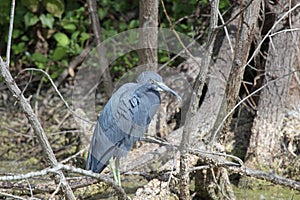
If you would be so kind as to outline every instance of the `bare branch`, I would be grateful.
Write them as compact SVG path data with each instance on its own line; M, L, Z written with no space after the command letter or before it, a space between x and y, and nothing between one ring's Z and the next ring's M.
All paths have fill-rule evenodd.
M216 29L220 29L226 26L234 20L241 14L250 6L253 1L254 0L249 0L251 1L248 1L247 5L242 8L237 14L232 17L227 21L221 25L216 27Z
M232 55L234 53L234 49L233 48L232 43L229 36L228 30L226 26L224 26L224 31L229 44ZM223 17L218 8L218 14L220 19L223 25L224 24L225 24Z
M300 182L294 180L279 176L278 174L271 172L265 172L260 170L252 169L244 166L239 168L233 167L229 167L228 170L242 174L240 175L245 175L250 177L254 177L258 179L265 180L270 182L276 184L289 187L290 188L300 191Z
M223 167L233 172L252 177L265 180L271 182L275 184L286 186L300 191L300 182L293 180L288 178L282 177L274 173L270 173L258 170L245 167L243 161L239 158L233 155L224 153L212 152L197 148L189 148L188 151L192 154L197 156L205 162L204 165L200 166L191 167L187 170L191 171L205 169L213 167ZM147 153L136 159L136 163L143 163L144 161L148 163L152 160L156 160L160 157L163 157L171 151L171 149L179 150L179 145L173 145L174 139L169 139L172 143L172 144L166 141L162 141L147 137L143 141L159 144L161 146L156 149L152 151ZM137 168L142 167L139 165L132 164L136 166L127 167L127 170L122 170L127 174L136 174L147 177L151 177L151 175L140 173L136 173L130 172ZM177 134L182 135L182 127L169 135L170 138L173 134ZM165 160L173 159L172 154ZM234 162L227 160L226 158L234 159ZM156 157L152 157L155 153Z
M9 30L7 43L6 58L7 67L9 67L10 61L10 55L11 47L11 43L13 28L14 19L15 5L15 0L12 0L11 8L10 21Z
M97 123L95 122L93 122L87 119L83 118L77 114L77 113L73 111L67 102L57 88L55 84L49 74L45 71L41 69L31 68L25 68L27 69L23 69L21 72L20 71L18 75L24 71L35 71L42 72L48 79L52 85L55 91L59 96L60 98L71 113L76 117L77 117L82 120L86 122L94 125L95 124Z
M53 199L55 195L59 192L61 186L61 182L58 183L60 184L58 184L56 189L51 195L49 198L49 199Z
M0 71L3 78L7 86L13 95L17 100L19 103L29 122L33 128L36 135L42 147L50 165L54 168L58 163L49 142L47 137L38 119L34 113L32 108L31 106L24 96L14 80L11 75L8 68L7 63L3 61L2 57L0 55ZM75 199L73 192L67 182L64 175L60 170L58 173L62 182L62 187L64 194L67 199Z
M0 197L3 196L15 199L24 200L25 200L27 199L19 196L18 196L3 192L0 192Z
M120 186L116 184L114 180L113 180L109 177L105 175L97 174L99 173L94 173L91 171L84 170L80 168L76 168L71 166L61 164L57 164L55 167L35 172L31 172L26 174L22 174L7 176L0 176L0 180L5 181L13 181L22 180L35 177L44 176L47 174L52 173L56 174L60 172L61 170L65 170L71 172L80 174L97 179L103 182L104 182L113 188L121 199L128 199L128 198L124 190Z

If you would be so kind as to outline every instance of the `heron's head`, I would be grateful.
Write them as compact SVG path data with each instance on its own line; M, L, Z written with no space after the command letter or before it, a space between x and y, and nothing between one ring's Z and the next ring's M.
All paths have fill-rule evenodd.
M137 83L149 83L153 84L154 87L153 88L158 91L164 91L169 93L173 95L181 102L182 100L180 96L173 90L163 83L162 77L158 74L152 71L144 71L139 75L137 79Z

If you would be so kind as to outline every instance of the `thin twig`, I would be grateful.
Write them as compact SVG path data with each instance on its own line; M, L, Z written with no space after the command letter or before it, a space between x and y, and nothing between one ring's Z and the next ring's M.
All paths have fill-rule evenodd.
M195 63L197 63L198 67L202 66L201 65L201 64L192 54L187 48L184 44L174 27L174 25L171 20L167 12L165 7L164 2L165 1L161 0L161 2L163 10L164 13L167 18L168 21L171 29L175 35L175 36L179 42L180 44L188 55L188 56L192 58Z
M11 8L10 21L8 36L7 45L6 55L6 59L7 67L9 67L10 61L10 55L11 47L11 43L13 28L14 19L15 5L15 0L12 0Z
M201 166L197 166L192 168L191 167L189 171L191 172L199 170L208 169L212 167L209 165L203 165Z
M300 3L297 4L292 8L285 13L281 18L276 21L267 33L260 42L257 46L253 53L252 54L248 61L245 65L244 67L248 66L249 65L260 50L263 43L268 37L270 37L271 32L273 31L276 26L292 12L297 8L300 6Z
M208 156L216 156L227 157L237 161L238 163L239 164L231 162L225 163L223 164L227 165L227 164L231 166L243 166L244 164L242 160L238 157L230 154L215 152L208 151L200 149L190 148L188 148L189 153L199 156L199 155ZM169 143L169 142L156 139L150 136L148 136L141 139L143 141L145 141L149 143L153 143L158 144L164 146L169 146L173 148L177 151L180 149L180 146Z
M61 182L58 183L60 184L58 184L56 189L55 190L51 195L49 198L50 200L54 199L54 197L59 191L61 186Z
M250 6L253 1L254 0L250 0L245 7L242 8L244 9L242 9L234 16L227 21L221 25L217 26L216 29L221 29L226 26L234 20L242 13Z
M269 37L272 37L278 34L289 32L300 31L300 28L290 28L292 29L287 29L281 30L269 35Z
M23 200L27 200L28 199L18 196L3 192L0 192L0 197L3 196L15 199Z
M31 68L26 68L22 70L18 73L17 77L20 73L21 73L25 71L35 71L42 72L48 79L52 85L54 89L59 96L60 98L71 113L76 117L84 121L94 125L97 123L92 121L91 121L80 116L75 112L72 109L66 101L56 86L52 79L48 73L41 69Z
M31 197L33 197L33 193L31 185L28 179L25 180L27 181L30 192Z
M228 41L229 47L230 45L230 50L233 55L234 51L231 40L230 39L227 27L225 26L224 25L224 30L226 37ZM217 9L219 17L223 25L224 24L225 24L224 20L221 13L220 13L219 9Z
M235 110L237 108L245 101L251 97L255 94L262 90L264 88L272 83L273 83L279 80L288 76L290 76L297 71L300 71L298 70L294 71L293 71L281 77L279 77L270 81L263 85L259 88L251 93L245 97L234 106L227 114L223 119L214 133L211 141L214 142L217 134L220 130L227 119Z
M61 163L62 163L62 164L67 162L72 159L76 157L80 154L87 150L88 146L87 146L83 149L82 149L73 155L59 162Z
M237 168L238 167L229 167L228 170L244 175L267 181L275 184L278 185L286 186L293 189L300 191L300 182L294 180L279 176L278 174L271 172L266 172L259 170L249 168L245 166Z

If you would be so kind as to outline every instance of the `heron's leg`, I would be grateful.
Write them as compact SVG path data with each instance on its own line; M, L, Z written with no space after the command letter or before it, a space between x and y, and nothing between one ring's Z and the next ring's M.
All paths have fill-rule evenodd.
M118 184L118 181L116 173L116 163L115 162L116 158L111 158L109 161L109 163L111 170L112 171L115 182Z
M121 187L121 183L120 172L120 157L117 157L115 162L116 166L116 172L117 182L120 187Z

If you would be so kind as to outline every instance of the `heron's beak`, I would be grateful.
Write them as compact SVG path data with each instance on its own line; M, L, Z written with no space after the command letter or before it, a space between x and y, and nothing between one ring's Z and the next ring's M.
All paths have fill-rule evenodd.
M173 90L163 83L161 82L155 81L154 84L155 84L162 90L171 94L177 98L180 103L182 102L182 98Z

